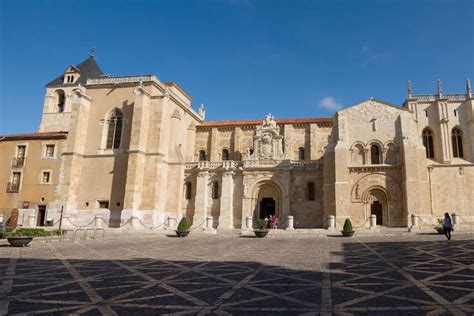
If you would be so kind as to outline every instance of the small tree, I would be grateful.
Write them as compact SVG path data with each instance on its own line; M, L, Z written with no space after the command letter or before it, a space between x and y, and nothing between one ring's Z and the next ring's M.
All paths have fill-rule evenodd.
M189 226L187 221L185 217L183 217L180 221L178 225L178 226L177 230L181 232L185 232L189 231Z
M345 232L352 232L353 230L352 224L349 218L347 218L344 223L343 230Z

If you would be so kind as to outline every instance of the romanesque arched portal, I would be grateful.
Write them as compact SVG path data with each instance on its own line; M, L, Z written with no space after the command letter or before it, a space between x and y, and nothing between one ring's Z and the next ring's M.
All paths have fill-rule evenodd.
M251 196L252 202L252 217L256 219L268 217L268 215L274 215L278 217L282 217L282 191L279 185L275 182L271 180L267 180L256 183L253 188Z

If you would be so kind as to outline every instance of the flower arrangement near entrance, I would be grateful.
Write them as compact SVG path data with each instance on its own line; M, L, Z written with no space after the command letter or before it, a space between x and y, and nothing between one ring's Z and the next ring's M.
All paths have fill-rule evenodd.
M257 229L254 230L254 235L255 233L256 237L261 238L265 237L268 233L268 225L267 220L263 219L258 219L256 223L257 225Z

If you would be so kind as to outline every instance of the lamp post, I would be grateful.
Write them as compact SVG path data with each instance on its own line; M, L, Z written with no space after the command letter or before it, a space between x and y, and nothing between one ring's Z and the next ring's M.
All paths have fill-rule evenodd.
M59 226L59 230L60 234L62 234L61 229L62 225L63 213L63 205L61 206L60 215Z

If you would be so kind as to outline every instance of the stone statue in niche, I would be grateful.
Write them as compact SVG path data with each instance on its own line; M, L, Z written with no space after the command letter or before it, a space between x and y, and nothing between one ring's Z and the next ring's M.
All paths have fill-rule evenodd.
M355 197L356 199L360 199L359 188L360 190L360 186L358 183L355 188Z
M254 141L254 152L247 158L250 160L273 160L284 159L282 148L282 143L283 137L280 133L280 128L278 127L276 122L271 114L267 114L262 121L261 125L257 126L256 130L256 134L253 139Z

